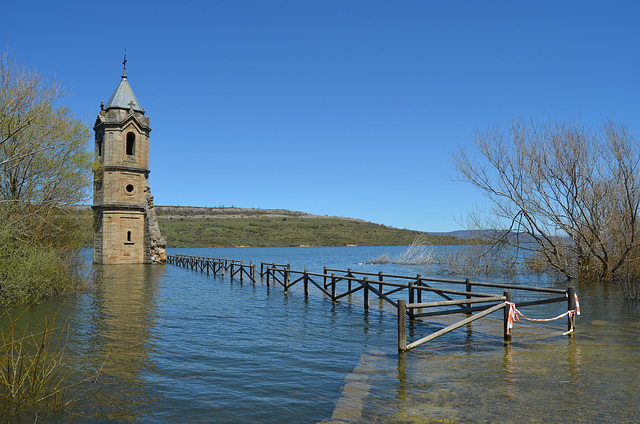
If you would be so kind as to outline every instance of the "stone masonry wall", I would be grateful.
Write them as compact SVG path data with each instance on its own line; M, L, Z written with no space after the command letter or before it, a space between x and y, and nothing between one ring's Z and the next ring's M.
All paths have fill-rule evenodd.
M148 239L145 243L148 248L147 258L150 263L159 264L164 264L166 261L166 238L161 235L160 229L157 221L153 198L150 191L150 187L147 183L144 190L146 199L145 208L147 223L146 228Z
M145 228L145 213L141 210L119 211L121 210L102 210L102 225L101 248L102 258L100 263L110 263L133 264L145 262L144 248L145 242L144 238Z

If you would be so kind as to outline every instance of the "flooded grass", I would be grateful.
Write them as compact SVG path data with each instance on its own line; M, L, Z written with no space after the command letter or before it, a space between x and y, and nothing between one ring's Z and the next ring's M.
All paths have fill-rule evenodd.
M35 306L9 308L0 315L0 320L3 324L0 333L0 404L6 415L15 418L22 416L32 417L53 412L60 413L69 411L81 385L96 380L100 373L100 369L90 369L87 364L75 362L67 352L67 343L69 335L70 315L60 315L61 307L51 315L43 315L40 321L32 322L26 314Z

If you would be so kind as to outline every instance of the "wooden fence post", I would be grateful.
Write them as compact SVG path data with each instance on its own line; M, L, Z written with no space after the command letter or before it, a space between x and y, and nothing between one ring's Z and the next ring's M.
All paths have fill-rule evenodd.
M567 297L568 311L576 311L575 292L574 286L567 289ZM573 334L575 330L575 321L576 313L572 312L568 314L568 330L569 334Z
M382 282L383 280L384 282L384 276L382 271L379 271L378 276L378 281ZM379 286L379 291L382 295L383 293L383 284L380 283Z
M336 299L336 280L335 273L332 273L331 276L331 286L332 284L331 291L331 296L333 301L337 300Z
M466 278L465 281L466 290L468 293L471 292L472 288L471 281L469 278ZM467 303L466 306L466 307L470 309L472 307L471 303ZM467 299L471 299L471 295L467 293L466 297ZM467 314L471 315L470 311L469 313L468 311Z
M415 303L414 300L415 302L414 295L415 297L414 290L414 282L409 280L408 285L408 291L409 289L408 298L408 303L411 304ZM412 307L408 312L409 317L412 321L414 319L413 315L414 315L413 311L414 311Z
M364 277L363 281L364 299L364 309L367 310L369 309L369 287L368 278Z
M417 274L416 281L416 285L418 288L417 290L416 288L417 296L417 303L422 303L422 290L419 289L421 278L421 274Z
M348 291L350 292L352 289L352 280L350 279L348 279ZM351 269L349 268L348 270L347 277L353 277Z
M289 291L290 279L290 270L288 267L284 269L284 286L285 292L287 292Z
M304 269L304 275L303 279L304 293L305 298L308 298L308 277L307 268L305 264Z
M511 335L509 331L508 324L510 308L510 305L507 304L504 309L503 311L503 315L504 333L504 341L507 342L511 342ZM506 302L511 302L511 291L504 291L504 295L506 299Z
M324 288L326 291L327 287L327 268L326 265L323 269L324 279Z
M398 329L398 352L405 352L407 344L406 343L406 305L404 299L399 299L397 303Z

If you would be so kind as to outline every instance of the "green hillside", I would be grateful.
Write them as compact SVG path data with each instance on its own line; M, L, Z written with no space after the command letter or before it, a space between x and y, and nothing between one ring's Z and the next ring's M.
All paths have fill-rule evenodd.
M159 217L159 224L163 235L167 237L167 247L239 246L301 246L388 245L409 245L421 232L397 229L367 222L347 220L338 218L301 218L293 217L271 218L171 218ZM456 244L460 242L455 236L428 236L432 244Z
M241 246L264 247L289 246L335 246L358 245L410 245L417 236L424 235L430 244L465 244L469 241L449 235L427 235L421 232L403 229L399 229L352 218L318 216L301 212L278 209L253 209L226 207L213 208L180 206L156 206L156 212L162 234L167 238L167 247L224 247ZM91 215L89 207L80 207L81 215L86 221L88 240L91 240Z

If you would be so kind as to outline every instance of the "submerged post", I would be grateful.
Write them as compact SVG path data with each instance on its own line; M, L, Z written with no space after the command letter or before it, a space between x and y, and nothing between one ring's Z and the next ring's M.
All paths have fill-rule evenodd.
M408 292L409 290L408 297L408 303L412 304L415 303L414 294L415 293L414 286L414 282L409 280L408 285ZM411 320L412 318L413 320L413 309L410 309L408 313Z
M336 299L336 280L335 273L332 273L331 278L331 286L332 284L331 291L331 297L334 302Z
M473 290L472 289L471 280L468 278L465 279L465 284L466 288L465 289L467 293L469 293ZM471 304L472 303L468 303L467 302L466 307L470 309L472 307ZM471 295L469 294L467 294L466 297L467 299L471 299ZM468 312L469 315L472 313Z
M324 288L326 291L327 287L327 268L326 265L323 269L324 279Z
M308 298L308 274L306 264L304 267L304 278L303 278L304 294L305 298Z
M369 309L369 286L368 279L366 276L363 280L364 300L364 309L367 310Z
M511 340L511 333L510 335L508 324L509 320L509 316L510 308L507 304L503 310L504 328L504 341L506 342L510 342ZM504 291L505 301L507 302L511 302L511 291Z
M569 287L567 290L567 297L568 311L573 311L568 314L568 330L569 334L573 334L575 330L575 322L576 312L577 308L575 298L575 291L574 287Z
M284 269L284 286L285 292L287 292L289 291L290 279L290 270L288 267Z
M398 352L405 352L407 344L406 343L406 304L404 299L399 299L397 305L398 327Z

